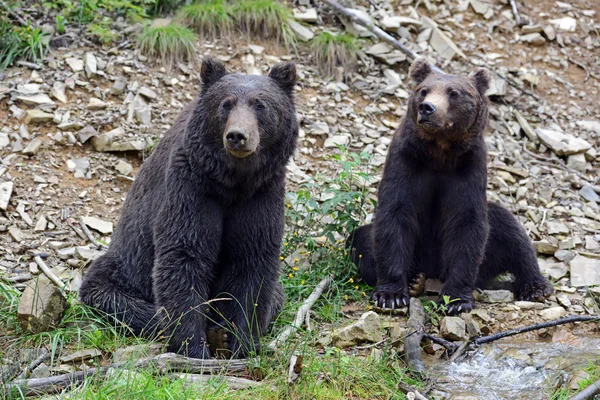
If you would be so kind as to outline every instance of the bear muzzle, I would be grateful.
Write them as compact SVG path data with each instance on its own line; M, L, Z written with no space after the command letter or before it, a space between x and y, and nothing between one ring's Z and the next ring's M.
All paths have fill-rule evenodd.
M246 158L255 152L258 147L259 139L258 124L255 116L248 107L236 107L231 113L228 119L223 136L223 143L226 150L232 155L237 158Z

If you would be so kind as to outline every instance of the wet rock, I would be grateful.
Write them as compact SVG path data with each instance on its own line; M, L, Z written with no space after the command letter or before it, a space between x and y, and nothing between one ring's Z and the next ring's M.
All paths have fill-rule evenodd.
M314 35L314 33L308 28L293 20L290 20L288 23L290 28L295 34L298 39L302 41L307 42L313 39Z
M553 307L543 310L539 312L540 317L545 320L553 320L561 318L566 315L566 311L563 307L557 306L558 307Z
M14 183L10 181L6 181L8 182L1 182L0 185L0 210L6 211L8 207L12 193L14 185Z
M508 290L483 290L481 294L481 301L489 303L506 303L514 301L514 296L512 292Z
M60 357L60 361L64 363L70 363L81 362L92 359L102 357L102 352L97 349L85 349Z
M18 307L18 320L23 330L28 332L37 333L46 331L57 326L68 306L67 301L60 291L49 279L44 276L39 276L38 278L30 282L21 296Z
M104 221L98 218L94 217L83 217L82 219L83 223L87 225L87 226L104 234L112 233L113 229L113 223L108 221Z
M366 342L371 342L373 343L381 341L383 338L381 330L381 324L379 315L372 311L369 311L361 316L361 318L356 322L343 328L335 330L332 334L332 342L335 347L344 348Z
M466 337L466 325L464 320L459 317L445 317L441 320L440 327L440 331L443 337L448 340L455 341L464 340Z
M591 148L591 144L584 140L571 135L548 129L537 128L535 131L537 133L538 137L543 144L554 151L558 156L565 156L573 154L582 153Z
M26 111L25 124L36 124L48 122L52 121L55 117L53 115L40 110L35 109Z
M594 259L578 255L571 260L570 265L570 274L571 286L578 287L587 286L600 285L600 259Z

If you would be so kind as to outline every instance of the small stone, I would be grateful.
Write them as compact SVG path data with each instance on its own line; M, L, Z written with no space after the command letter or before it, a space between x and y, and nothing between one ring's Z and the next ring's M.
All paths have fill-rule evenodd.
M544 262L540 262L539 265L541 273L545 276L547 276L557 281L568 274L568 266L562 262L558 263Z
M158 97L156 93L150 89L146 87L141 87L137 93L152 101L157 99Z
M95 217L83 217L82 220L87 226L104 234L112 233L113 229L113 223L108 221L104 221Z
M164 345L157 343L152 344L132 345L127 347L117 348L114 354L113 362L122 362L134 360L138 359L142 357L152 357L161 354L164 348Z
M557 245L554 245L550 243L546 240L542 240L540 241L534 241L533 243L537 253L539 254L552 255L559 249Z
M440 331L443 337L448 340L455 341L464 340L466 337L466 325L464 320L459 317L444 317L440 324Z
M48 122L53 121L54 117L53 115L42 111L40 110L35 109L31 110L27 110L26 113L25 123L28 124L35 124Z
M566 315L566 311L563 307L557 306L558 307L553 307L543 310L539 312L540 317L545 320L553 320L561 318Z
M359 320L348 326L335 330L332 334L332 342L335 347L342 348L356 345L361 343L368 342L376 343L384 339L381 330L381 322L378 314L372 311L368 312L363 314Z
M553 27L549 25L548 25L543 28L543 32L546 37L549 41L551 41L555 40L556 36L556 33Z
M298 39L302 41L307 42L313 39L314 35L314 33L308 28L304 26L298 22L294 20L290 20L289 19L288 24L290 28L295 34Z
M36 223L34 230L36 232L42 232L46 230L47 226L47 220L44 215L43 216L42 214Z
M481 301L489 303L506 303L514 301L514 296L512 292L508 290L483 290L481 298Z
M23 96L16 96L16 100L28 105L37 106L48 106L53 107L57 105L47 94L40 93L36 94Z
M547 224L547 228L548 234L552 235L557 234L568 234L570 233L570 229L563 223L558 221L548 221Z
M585 239L585 248L586 250L595 251L600 249L600 244L599 246L598 241L595 240L593 236L586 236Z
M81 143L85 143L91 138L97 135L97 131L90 125L88 125L78 132L77 133L78 138Z
M586 201L600 203L600 195L597 194L592 186L588 184L586 184L580 189L579 193Z
M558 156L565 156L584 152L591 148L591 144L582 139L574 137L573 135L547 129L536 128L535 131L537 133L538 137L543 144L554 151Z
M421 20L424 27L433 29L430 37L429 42L434 50L447 60L452 60L456 56L466 59L466 56L447 35L440 30L435 22L424 15Z
M314 135L328 135L330 131L329 125L325 122L314 122L310 127L310 133Z
M562 17L564 18L555 19L548 21L552 24L558 29L563 31L574 32L576 29L577 24L577 20L575 18L569 17Z
M83 246L78 246L75 250L75 255L82 260L87 261L93 260L100 256L104 252L101 252L95 249L91 249L87 247Z
M74 58L68 58L67 57L66 62L72 70L74 72L79 72L83 71L84 67L84 64L82 60Z
M8 232L15 242L19 243L23 241L24 239L24 235L22 231L17 227L16 226L12 226L12 227L8 229Z
M52 375L51 374L49 367L44 363L42 363L32 371L30 377L28 378L46 378Z
M567 161L567 167L568 167L581 172L585 172L586 168L586 159L584 154L583 153L579 153L577 154L573 154L568 156Z
M123 175L128 175L132 173L133 169L132 165L123 160L119 160L119 161L115 167L115 169Z
M54 285L49 279L42 275L30 282L21 296L18 307L18 320L23 330L34 333L38 333L46 331L57 326L68 306L67 301L61 293L59 288Z
M600 285L600 259L595 259L578 255L572 259L570 263L570 274L571 286L578 287L587 286Z
M58 81L55 81L51 90L51 95L57 100L65 104L69 101L68 100L66 93L66 85L62 82Z
M537 33L532 33L525 35L521 36L520 39L521 41L529 43L535 46L540 46L545 45L546 41L543 36L539 33L535 32Z
M544 304L543 303L527 301L517 301L513 304L523 310L540 310L545 308Z
M555 252L554 257L561 261L565 262L569 262L575 257L576 253L573 252L568 250L559 250Z
M109 105L108 104L100 99L93 97L89 99L88 108L88 109L93 110L100 110L105 108Z
M114 95L119 95L123 94L126 88L127 82L128 81L124 78L122 77L118 77L114 82L112 87L111 88L110 93Z
M1 182L0 185L0 210L6 211L7 210L12 193L14 185L14 183L10 181L6 181L8 182Z
M42 138L40 137L36 137L36 138L32 140L22 152L23 154L28 155L33 155L37 153L41 147L43 143Z
M309 23L316 23L318 19L317 16L317 10L314 8L308 8L303 12L297 9L294 9L293 13L294 17L297 21Z
M87 52L84 59L85 65L85 71L88 78L91 77L97 73L97 60L93 53L89 52Z
M332 136L325 140L324 145L325 148L333 148L339 146L346 146L349 144L350 140L349 136L345 135L334 135L336 136Z
M82 362L90 359L102 357L102 352L97 349L84 349L61 357L60 360L61 362L66 363Z
M525 25L521 27L521 30L523 34L538 33L542 33L543 31L543 29L541 25L537 24L533 25Z

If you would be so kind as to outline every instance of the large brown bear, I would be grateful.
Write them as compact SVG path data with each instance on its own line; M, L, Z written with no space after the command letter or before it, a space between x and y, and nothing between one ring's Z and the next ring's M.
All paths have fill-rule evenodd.
M515 290L518 298L524 300L540 300L552 293L552 285L540 274L533 246L525 231L514 216L500 205L486 202L487 173L487 153L483 135L488 123L488 104L485 94L491 80L487 70L479 69L470 77L435 74L426 59L418 59L412 64L409 74L417 85L409 99L408 111L395 134L386 161L382 180L379 187L378 202L374 223L357 229L349 239L353 260L358 266L361 277L375 288L373 299L380 308L393 308L407 305L409 300L408 283L420 274L443 280L442 294L452 299L447 311L451 314L470 311L474 306L473 289L501 273L510 271L515 277Z
M84 278L80 291L82 301L127 324L137 334L152 333L160 329L169 339L169 349L196 358L211 357L207 335L215 341L210 345L224 345L238 357L256 349L258 339L283 304L283 293L280 281L280 250L284 226L284 202L286 165L295 148L298 130L294 101L296 69L292 62L274 65L268 76L247 76L227 73L224 64L207 56L201 66L202 89L199 97L187 106L151 156L143 165L129 193L107 253L93 262ZM228 336L214 333L224 328L230 332Z

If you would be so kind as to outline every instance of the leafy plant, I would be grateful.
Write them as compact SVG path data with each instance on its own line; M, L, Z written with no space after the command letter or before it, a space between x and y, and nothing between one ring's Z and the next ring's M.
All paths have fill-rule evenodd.
M242 0L235 3L233 10L233 15L243 33L249 34L262 39L271 39L283 43L287 49L296 49L296 38L291 28L289 23L293 18L292 12L284 3L273 0Z
M99 42L104 45L108 45L117 40L118 34L110 28L111 20L105 17L101 21L97 23L93 23L89 24L87 31L94 38Z
M44 57L48 50L48 36L38 28L33 28L29 25L25 27L16 27L5 18L0 15L0 70L9 66L15 61L19 59L23 59L37 62Z
M158 59L164 66L165 64L170 70L175 63L191 61L194 62L195 58L194 44L197 38L195 34L187 28L173 24L163 26L146 26L138 38L138 50L145 56L151 59Z
M359 40L354 36L346 33L336 34L328 32L322 32L313 39L311 46L312 56L317 66L321 73L329 77L333 76L336 72L336 68L341 67L347 76L355 67L357 59L357 53L360 48Z
M232 6L224 0L208 0L208 1L196 3L181 8L177 14L177 20L184 25L195 30L201 37L206 37L213 39L229 34L233 31L234 22L232 16Z
M55 24L57 33L62 34L64 34L65 33L66 27L65 27L67 22L64 16L57 14L55 18Z

